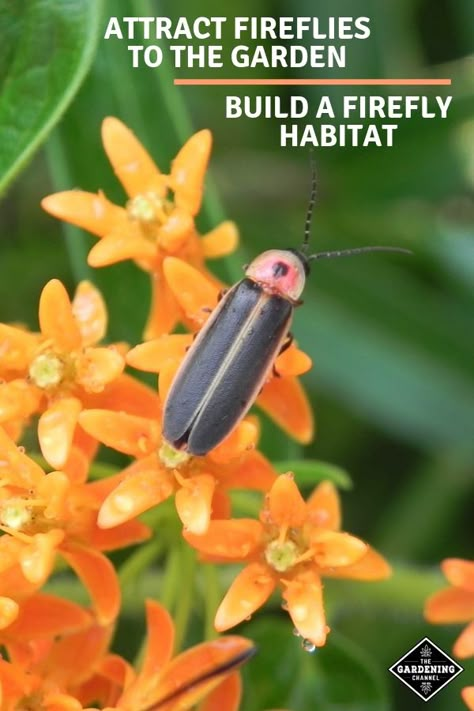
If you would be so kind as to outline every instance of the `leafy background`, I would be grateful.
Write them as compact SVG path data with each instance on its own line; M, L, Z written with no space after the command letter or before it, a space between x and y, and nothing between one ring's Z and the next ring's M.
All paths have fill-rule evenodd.
M311 656L301 649L278 606L268 608L240 630L260 643L260 654L245 671L248 693L244 707L250 711L277 706L300 711L378 711L421 708L422 703L385 670L425 634L449 652L459 627L432 627L423 622L422 607L426 595L443 584L437 565L446 556L472 557L473 451L474 434L473 331L474 246L473 238L474 126L474 6L470 0L350 0L238 0L232 7L234 15L338 15L371 16L372 38L348 44L349 68L337 76L450 76L454 101L446 120L400 122L393 149L336 149L315 151L320 184L313 229L315 250L379 243L408 247L415 252L412 258L379 255L317 264L305 292L305 304L296 314L294 331L299 344L314 358L314 368L304 379L318 416L318 438L304 452L264 425L263 449L278 461L308 457L329 461L351 473L353 489L343 493L345 528L369 540L393 560L397 573L390 582L378 584L327 583L326 596L332 631L328 646ZM1 242L0 319L37 325L37 298L46 280L59 276L72 289L79 278L91 278L106 294L111 316L109 338L139 342L149 284L144 275L128 263L92 272L84 260L93 238L46 216L39 207L40 198L53 191L75 187L94 191L101 187L112 200L124 200L100 145L99 128L104 115L116 115L132 127L164 170L184 139L195 129L209 127L214 133L214 153L200 228L209 229L225 216L233 218L241 228L242 246L238 253L215 267L230 283L240 277L241 265L265 248L295 246L301 241L309 180L308 149L279 149L279 120L223 120L225 87L173 88L171 67L132 69L126 41L102 40L108 15L221 15L224 8L214 0L202 0L198 10L191 0L158 3L153 0L116 0L114 4L83 0L0 0L0 136ZM126 613L117 637L117 648L131 656L142 632L143 607L137 603L146 595L163 596L163 545L156 541L142 553L149 563L149 571L134 577L131 558L123 571ZM458 693L474 669L466 662L466 671L429 704L434 711L462 706ZM200 633L200 600L205 599L209 570L203 570L190 641ZM336 98L342 88L312 89L305 92L312 104L324 92ZM61 576L55 586L76 597L81 594L70 580ZM279 77L279 71L260 68L252 76ZM294 88L274 91L286 101ZM246 88L231 93L254 96L258 91ZM46 136L47 141L29 164L25 164ZM286 71L285 76L310 76L301 70Z

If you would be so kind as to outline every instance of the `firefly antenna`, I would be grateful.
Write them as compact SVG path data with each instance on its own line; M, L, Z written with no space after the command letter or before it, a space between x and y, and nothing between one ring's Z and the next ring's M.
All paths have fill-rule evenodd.
M406 254L414 254L411 250L396 247L378 246L367 246L358 248L336 251L332 251L316 253L307 257L308 262L326 258L336 258L340 257L351 256L373 252L388 252Z
M313 212L316 201L317 177L315 163L312 150L310 152L311 178L311 188L310 197L307 210L304 229L304 237L301 250L304 254L308 250Z

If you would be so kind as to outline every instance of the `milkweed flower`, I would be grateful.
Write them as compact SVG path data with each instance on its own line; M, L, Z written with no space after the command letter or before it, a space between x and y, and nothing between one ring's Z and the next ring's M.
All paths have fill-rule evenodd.
M16 619L23 599L28 597L42 586L51 574L57 553L72 567L89 592L99 622L110 622L117 615L120 599L120 591L115 569L104 553L142 541L149 537L149 528L136 521L128 522L110 532L99 529L96 522L98 510L109 492L117 483L113 478L85 484L86 473L81 457L75 458L76 468L69 473L54 471L48 474L6 435L0 427L0 530L4 533L0 537L0 623L5 628Z
M84 707L78 698L78 690L90 679L107 654L113 631L112 624L100 624L90 612L71 602L54 596L38 593L23 604L19 617L6 631L0 634L0 640L8 652L9 661L0 659L0 694L2 711L32 710L51 711L82 711Z
M200 709L230 711L236 711L240 698L240 682L235 671L255 653L255 648L251 641L237 636L229 636L199 644L173 658L174 626L170 615L159 603L148 600L146 606L148 636L141 669L137 674L128 664L122 663L122 689L116 700L107 707L107 711L143 711L156 708L165 711L186 711L207 697ZM87 689L92 701L101 687L101 669L90 682ZM107 672L107 658L102 668ZM97 692L92 693L97 682Z
M153 392L123 373L125 363L123 346L99 346L107 328L107 311L100 292L89 282L81 281L71 302L64 286L59 280L53 279L46 284L40 296L39 313L40 335L0 323L0 343L5 371L16 376L0 384L0 423L5 425L13 421L26 421L34 414L39 414L38 437L42 454L51 466L61 469L66 464L75 441L93 456L95 450L92 442L86 442L87 438L77 430L78 416L84 405L102 404L106 406L114 402L115 407L126 410L131 400L139 403L141 411L158 411L158 401ZM14 364L17 371L11 371Z
M446 624L468 622L468 624L456 641L453 648L454 655L462 659L474 656L474 561L452 558L442 561L441 568L450 586L433 594L426 602L424 611L426 619L431 623ZM469 709L474 710L474 687L466 687L462 693L462 697Z
M38 709L45 711L94 711L97 703L105 711L145 711L152 708L167 711L186 711L200 702L202 711L237 711L241 693L240 679L236 670L254 655L255 649L251 641L237 636L229 636L200 644L173 657L174 625L167 611L158 602L146 601L148 636L141 669L137 672L121 657L108 651L113 630L112 625L99 625L90 614L74 604L44 596L29 602L8 638L1 638L9 652L10 662L0 659L0 690L3 711Z
M207 528L212 515L226 516L231 507L226 493L229 488L244 487L266 491L276 476L270 464L255 448L258 431L252 419L245 420L216 448L205 457L190 457L173 449L162 440L159 420L134 416L124 413L96 409L82 411L79 422L86 432L104 444L137 459L118 475L119 482L102 503L98 517L98 525L106 529L131 520L144 511L159 504L174 494L178 514L184 526L196 533L203 533Z
M255 403L285 431L301 443L307 443L312 439L314 426L311 406L297 377L310 369L312 360L292 343L276 360L275 367L269 374L267 380ZM181 260L169 256L163 263L164 273L170 287L183 311L186 323L192 331L197 331L202 327L219 300L219 288L203 274ZM129 351L126 357L128 364L140 370L159 373L159 391L161 400L164 401L179 366L192 342L193 335L174 334L161 337L139 345Z
M200 536L185 530L182 534L192 546L205 555L218 562L242 562L247 564L231 585L216 613L215 626L218 631L227 630L251 616L270 596L278 585L283 588L284 604L300 636L316 646L324 645L329 631L324 614L322 576L367 580L379 580L390 576L390 567L382 557L361 540L340 530L340 507L337 493L331 482L322 482L305 503L290 473L278 477L270 490L259 520L248 519L212 520L206 533Z
M207 130L198 131L183 146L172 163L169 175L162 174L149 155L131 131L118 119L109 116L102 124L103 145L111 164L129 199L124 207L117 206L108 200L101 191L97 194L76 190L57 193L44 198L42 205L45 210L54 216L83 228L102 239L90 250L88 261L92 267L101 267L131 258L151 276L153 293L151 310L145 332L146 339L171 331L181 315L179 306L163 277L162 262L167 255L176 255L204 271L204 259L221 257L234 250L238 239L236 227L232 222L224 222L201 238L196 229L194 219L201 207L204 179L212 143L211 133Z

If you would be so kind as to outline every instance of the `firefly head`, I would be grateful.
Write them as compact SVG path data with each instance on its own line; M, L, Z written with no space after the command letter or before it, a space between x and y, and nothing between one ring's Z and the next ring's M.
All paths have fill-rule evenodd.
M296 304L299 300L305 284L305 280L308 269L305 257L297 251L289 249L281 250L266 250L250 263L245 272L246 276L261 286L264 291L271 294L278 295Z

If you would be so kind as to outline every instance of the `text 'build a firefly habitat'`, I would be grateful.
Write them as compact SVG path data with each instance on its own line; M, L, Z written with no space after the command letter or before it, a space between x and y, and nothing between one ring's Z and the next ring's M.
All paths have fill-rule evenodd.
M338 70L351 69L351 49L359 42L367 41L376 30L369 17L248 17L202 16L192 19L184 17L113 17L108 19L103 38L126 41L133 68L145 67L158 71L162 64L171 62L176 70L193 70L193 76L175 78L174 84L190 86L272 86L336 86L351 87L343 94L313 95L310 100L304 93L284 97L272 94L229 94L224 97L223 116L227 119L260 119L285 120L280 125L280 147L393 147L400 122L415 118L423 120L446 120L453 96L436 94L434 87L443 88L451 85L450 78L350 78L337 76ZM267 78L257 75L259 69L273 69L289 73L279 78ZM395 95L385 88L377 95L367 95L367 87L400 87ZM220 70L220 77L197 76L195 69ZM250 70L250 75L235 76L235 69ZM318 70L330 70L330 76L321 77ZM224 76L227 68L233 69L231 78ZM295 77L293 69L301 73L301 77ZM424 94L423 88L432 87Z

